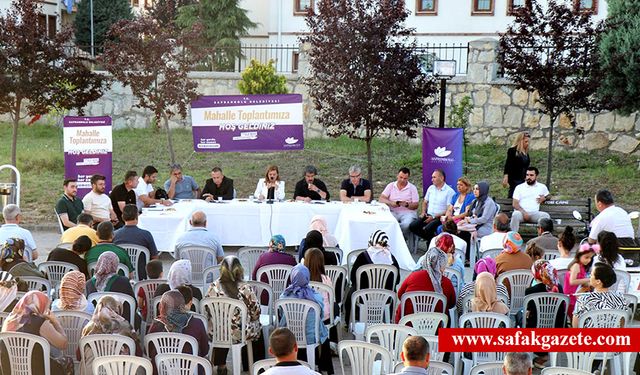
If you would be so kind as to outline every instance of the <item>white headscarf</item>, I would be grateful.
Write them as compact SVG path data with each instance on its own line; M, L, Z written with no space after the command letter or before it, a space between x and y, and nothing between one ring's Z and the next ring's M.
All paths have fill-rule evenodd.
M171 266L167 278L171 291L182 285L192 285L192 269L191 265L190 260L185 259L181 259L174 262Z
M385 264L389 265L393 264L392 256L388 246L389 239L387 235L384 231L378 230L371 234L368 242L369 246L367 252L373 264Z
M317 230L322 234L323 238L323 246L328 247L336 247L338 243L336 238L329 232L328 227L326 220L322 215L316 215L312 217L310 225L308 230Z

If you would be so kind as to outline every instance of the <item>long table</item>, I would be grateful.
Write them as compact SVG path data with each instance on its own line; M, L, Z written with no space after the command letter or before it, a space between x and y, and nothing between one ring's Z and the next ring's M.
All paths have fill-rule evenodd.
M382 229L389 235L392 250L402 269L411 269L416 265L402 236L399 225L386 206L360 203L344 204L340 202L316 203L292 202L276 202L272 204L256 201L236 200L211 203L201 200L188 200L179 202L170 207L145 208L139 218L138 226L151 232L159 251L174 253L176 239L189 228L189 218L195 210L202 210L207 215L207 228L217 234L223 246L267 246L272 235L282 234L288 245L296 245L306 236L311 218L315 215L321 215L326 219L330 232L334 233L343 252L345 261L348 253L354 249L366 248L369 235L377 229Z

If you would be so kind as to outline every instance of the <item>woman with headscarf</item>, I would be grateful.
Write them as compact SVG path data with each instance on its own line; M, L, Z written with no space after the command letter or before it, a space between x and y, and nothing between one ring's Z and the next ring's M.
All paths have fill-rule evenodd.
M71 271L64 275L60 283L59 298L52 303L51 310L54 311L76 311L85 312L92 314L94 310L94 306L88 302L84 294L84 287L86 283L85 275L79 271Z
M496 272L496 277L505 272L513 270L529 270L533 264L531 257L522 251L521 248L523 244L523 240L519 233L510 230L505 236L503 240L503 251L495 258L497 271Z
M445 313L455 305L456 299L455 290L450 280L443 274L447 264L447 255L439 248L442 244L437 247L429 249L426 254L421 263L422 269L411 273L403 282L398 291L398 300L400 300L405 293L412 292L435 292L444 295L447 301L447 306L442 306L439 302L434 311ZM400 304L397 309L395 316L396 324L405 315L413 314L413 305L408 301L404 307L404 315L401 315ZM441 238L438 242L445 241Z
M63 327L49 309L50 299L41 291L30 291L25 294L15 306L10 314L5 320L2 326L2 332L20 332L35 335L46 339L51 347L50 369L52 374L64 374L73 373L73 363L70 358L62 357L59 351L65 349L68 341ZM32 355L32 374L44 374L44 364L39 360L43 357L42 348L36 346ZM3 344L2 353L2 370L4 374L10 374L8 354Z
M481 238L492 233L493 231L493 220L497 211L497 205L489 195L490 185L485 181L481 181L474 185L473 192L475 198L469 206L467 206L466 216L464 219L464 223L475 225L475 229L477 238ZM466 259L469 259L470 244L471 238L471 232L462 229L458 235L465 240L467 244L467 255Z
M0 312L11 312L17 302L16 298L18 291L18 284L11 274L4 272L0 272L3 275L0 275Z
M540 260L535 261L531 268L531 271L534 277L534 285L526 288L525 295L528 295L536 293L563 293L563 288L559 282L556 269L552 266L550 262L541 258ZM527 311L526 328L533 328L537 327L537 313L534 303L530 303L526 308ZM562 305L556 318L555 328L564 328L564 313L560 314L560 311L564 311L565 307Z
M298 263L293 256L285 252L286 248L286 243L284 237L281 235L273 235L269 243L268 251L260 255L252 272L252 280L256 280L256 275L259 268L265 266L282 264L294 266ZM267 282L266 275L263 279L257 281Z
M316 215L312 217L309 227L309 231L315 230L320 232L322 236L322 247L338 247L338 242L336 238L330 233L328 229L328 225L326 219L320 215ZM300 248L303 248L305 244L306 239L303 239L300 244ZM306 246L308 249L315 246ZM304 256L302 255L300 259Z
M191 348L189 344L185 346L183 353L197 355L201 357L206 357L209 350L209 341L206 329L201 320L197 319L192 319L193 314L186 309L183 295L177 290L171 290L164 293L161 298L158 311L158 315L147 333L170 332L185 334L194 337L198 343L198 348ZM158 374L155 365L155 358L157 351L153 345L150 345L148 355L154 365L154 374ZM201 368L200 374L204 373Z
M220 264L220 277L210 287L207 293L207 297L225 297L241 301L247 306L247 320L245 330L245 339L253 342L252 346L254 362L265 358L264 347L260 319L261 308L257 298L254 292L248 284L243 281L244 275L244 270L239 260L236 256L226 256ZM226 374L226 360L228 353L228 349L224 348L214 348L212 361L213 365L217 367L217 374ZM238 343L241 339L242 330L240 312L236 309L236 313L232 319L231 330L232 328L232 335ZM243 367L248 368L248 363L245 345L242 357Z
M17 277L24 276L46 278L46 277L43 273L39 271L35 265L26 261L24 256L25 246L24 240L17 238L9 238L2 244L2 248L0 250L0 270L10 273L12 276Z
M477 277L475 281L474 292L474 297L471 301L471 307L473 312L492 312L502 314L508 314L510 310L504 303L498 300L497 295L497 288L494 276L488 272L481 272Z
M157 297L161 296L166 292L170 290L174 290L182 285L188 286L192 291L193 298L197 299L198 301L202 300L202 293L200 289L192 285L192 268L190 260L186 259L181 259L173 262L167 275L167 283L158 285L154 293L153 297ZM195 306L191 306L191 311L195 312Z
M457 298L456 307L459 316L463 315L463 302L465 298L470 295L474 295L476 279L478 274L485 272L490 273L495 279L496 269L496 264L494 259L489 257L482 258L477 261L474 268L474 281L465 284ZM496 287L496 292L508 297L509 295L507 288L503 284L498 284Z
M307 233L305 239L301 242L299 250L298 259L300 262L304 257L307 250L312 248L316 248L321 250L324 256L325 261L325 265L338 265L338 260L335 253L325 251L323 244L323 236L321 232L317 230L312 230Z
M454 236L448 233L443 233L433 238L430 244L429 248L436 247L443 251L447 256L447 267L450 267L458 271L464 277L464 263L460 256L456 254L456 245ZM458 283L464 284L464 280L458 280L456 276L450 280L454 286L455 290L459 289ZM421 265L427 255L426 252L417 262L415 270L423 269ZM448 221L451 223L455 226L454 222Z
M309 286L310 278L310 270L303 264L299 264L291 270L291 285L284 290L280 297L282 299L290 298L308 300L317 303L320 308L320 317L324 316L324 304L322 296ZM317 363L321 372L326 372L330 375L334 374L333 364L331 358L331 351L328 336L328 331L321 318L317 323L313 315L308 314L305 328L308 345L318 341L315 336L316 324L320 336L319 340L320 344L318 359ZM279 325L286 328L287 322L283 315ZM301 359L306 361L306 356Z
M129 295L135 299L135 295L129 280L127 276L121 276L117 273L119 261L118 255L110 251L106 251L99 256L96 266L94 276L86 282L85 287L86 297L95 292L116 292ZM131 313L128 303L122 309L124 319L128 319Z

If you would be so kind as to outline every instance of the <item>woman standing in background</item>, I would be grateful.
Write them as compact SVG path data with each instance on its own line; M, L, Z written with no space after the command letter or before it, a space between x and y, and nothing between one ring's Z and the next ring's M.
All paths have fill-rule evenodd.
M530 164L529 153L528 155L530 136L528 132L522 132L517 134L513 146L508 149L507 156L504 167L504 176L502 182L503 187L509 186L508 198L512 198L515 187L524 182L526 171Z

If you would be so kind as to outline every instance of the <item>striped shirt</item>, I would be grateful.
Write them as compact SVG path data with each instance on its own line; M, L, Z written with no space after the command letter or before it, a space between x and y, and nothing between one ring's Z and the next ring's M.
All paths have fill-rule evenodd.
M574 315L578 316L586 312L607 309L620 310L625 311L627 308L627 301L621 293L617 291L609 291L605 292L594 292L580 295L577 300ZM585 328L589 328L589 321L585 327Z

